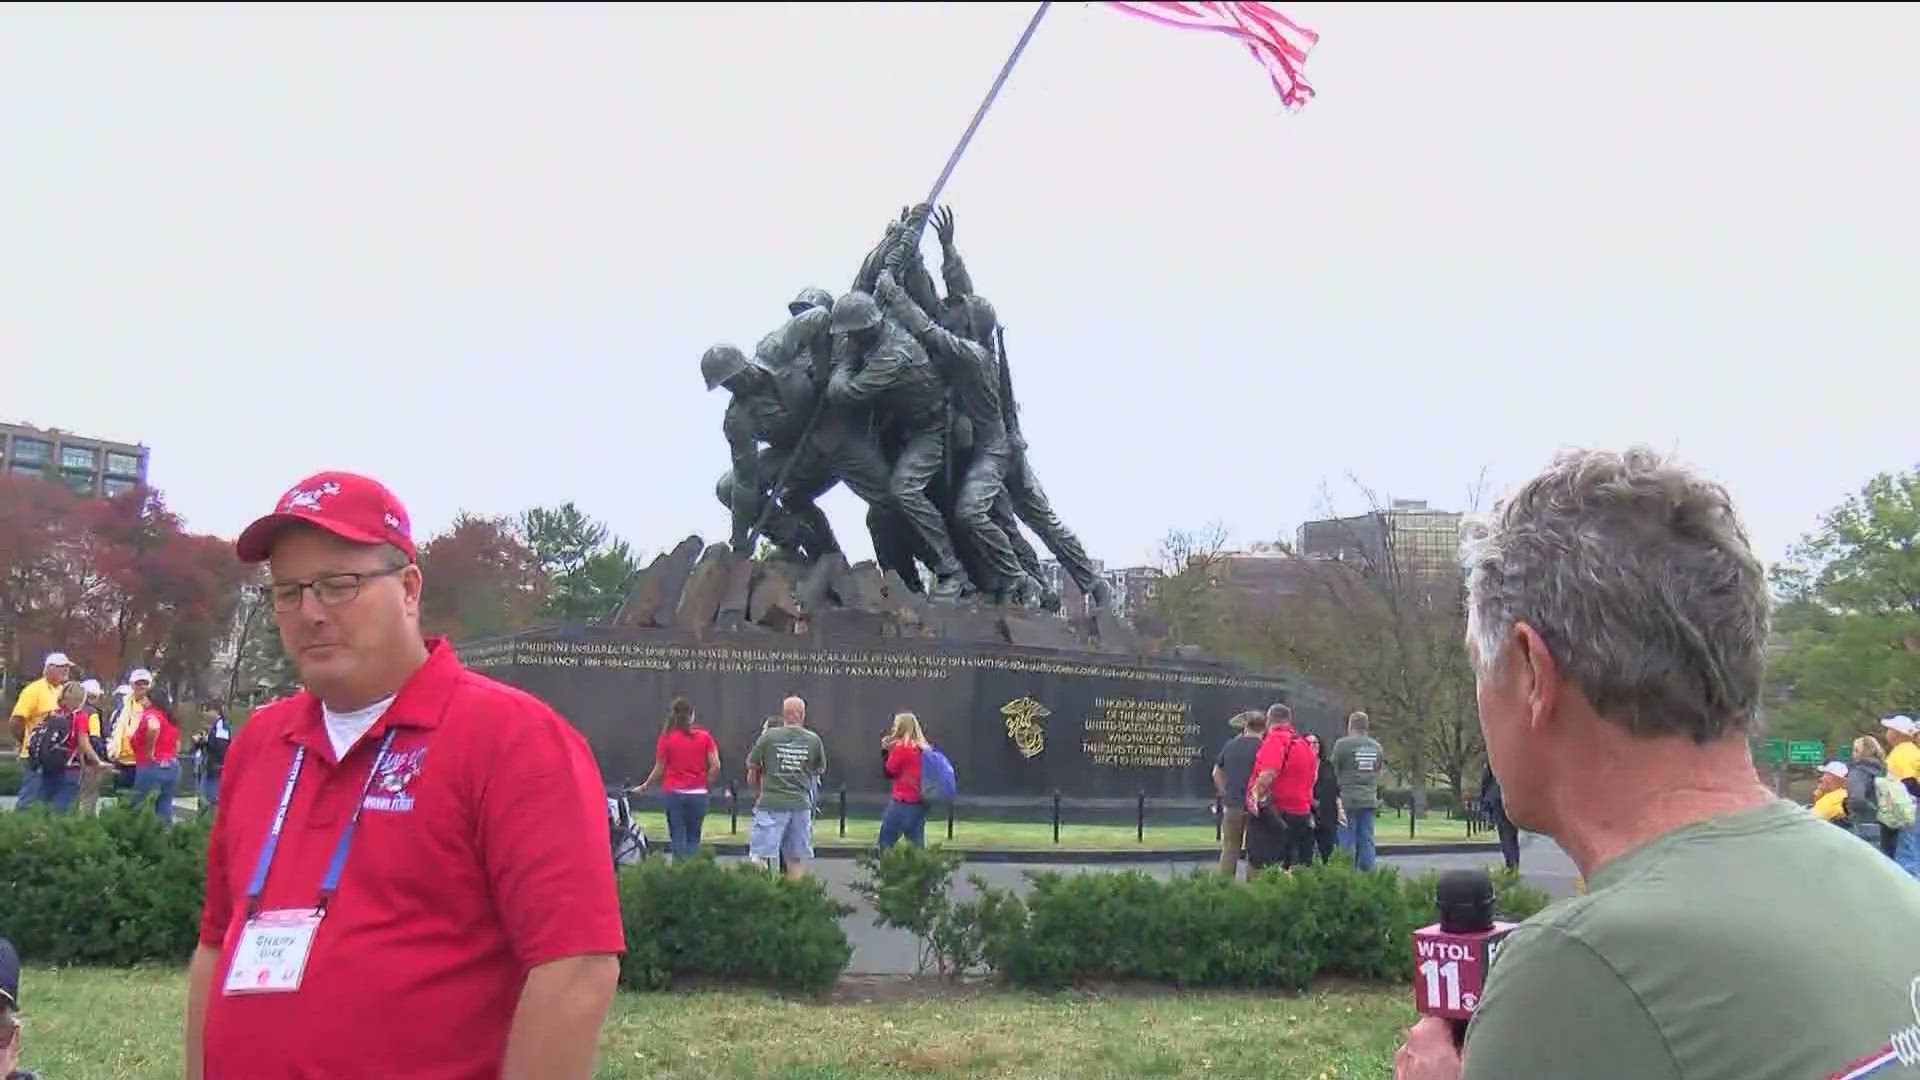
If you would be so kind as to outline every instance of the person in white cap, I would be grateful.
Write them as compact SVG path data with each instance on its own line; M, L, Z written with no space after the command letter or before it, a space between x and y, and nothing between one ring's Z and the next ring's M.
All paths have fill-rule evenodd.
M53 652L45 658L41 677L23 687L16 699L10 718L10 731L19 750L23 754L34 729L58 707L61 686L70 680L73 663L63 652ZM35 803L48 801L51 794L45 788L39 770L28 768L23 771L16 808L23 809Z
M153 678L151 671L141 668L130 672L124 696L119 698L111 729L108 761L115 766L117 773L116 790L123 794L132 790L136 777L136 754L132 739L135 724L144 713L150 695Z
M1845 782L1849 772L1848 764L1838 761L1830 761L1821 767L1819 780L1811 807L1813 813L1823 820L1844 826L1848 824L1846 802L1848 792Z
M1888 732L1887 770L1889 778L1903 784L1916 798L1920 798L1920 745L1916 745L1916 736L1920 736L1920 724L1907 715L1896 715L1883 721L1882 725ZM1898 831L1889 843L1890 853L1901 867L1920 880L1920 827L1909 827Z

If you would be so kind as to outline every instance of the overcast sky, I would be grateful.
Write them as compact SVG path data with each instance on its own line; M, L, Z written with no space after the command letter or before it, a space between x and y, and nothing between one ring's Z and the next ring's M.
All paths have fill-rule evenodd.
M1035 467L1063 517L1110 566L1148 561L1166 530L1221 520L1240 543L1291 535L1331 485L1341 512L1365 509L1349 472L1386 495L1459 507L1483 469L1496 496L1567 447L1652 442L1728 482L1770 560L1873 472L1914 466L1920 320L1914 133L1920 129L1920 18L1898 7L1824 16L1727 10L1283 4L1323 36L1306 69L1320 97L1288 116L1254 61L1233 43L1066 2L1055 6L949 186L962 254L1003 317ZM711 490L728 457L718 428L725 395L702 391L697 357L715 341L753 345L802 285L844 290L888 217L922 198L1029 14L1029 5L811 5L552 9L59 13L0 16L0 417L149 443L154 481L196 529L231 534L307 472L342 467L384 478L409 505L422 538L463 510L493 514L573 499L649 553L693 532L724 540L727 521ZM849 551L869 551L854 497L838 490L827 502Z

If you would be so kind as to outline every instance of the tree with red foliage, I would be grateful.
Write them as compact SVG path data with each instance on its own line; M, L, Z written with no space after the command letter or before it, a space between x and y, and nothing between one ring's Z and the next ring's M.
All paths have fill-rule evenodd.
M59 483L27 477L0 476L0 614L7 665L15 672L30 671L44 652L67 651L88 673L111 679L138 665L154 670L157 683L178 693L198 697L207 689L201 683L216 647L229 634L244 575L226 540L189 533L158 492L138 488L106 500L76 494Z
M538 618L551 584L534 552L520 538L511 519L485 517L462 513L447 530L430 539L419 552L424 583L422 621L425 632L457 638L478 637L510 632L532 625Z

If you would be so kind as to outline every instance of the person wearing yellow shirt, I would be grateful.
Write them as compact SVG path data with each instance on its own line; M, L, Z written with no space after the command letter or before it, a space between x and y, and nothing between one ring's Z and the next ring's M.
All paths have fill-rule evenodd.
M28 742L35 728L58 707L60 689L71 677L73 665L65 653L56 652L46 656L42 677L24 686L17 697L10 716L10 729L20 755L25 755ZM45 790L39 769L29 767L23 769L16 807L24 808L34 803L50 801L52 792Z
M112 724L109 742L109 760L115 767L118 775L117 790L124 792L132 788L134 781L135 759L132 738L136 721L143 715L147 705L153 679L152 673L144 668L135 670L128 676L128 693L121 698Z
M1844 762L1830 761L1821 768L1819 781L1812 804L1812 812L1823 820L1844 826L1848 824L1846 801L1848 793L1845 781L1850 770Z
M1889 777L1904 784L1911 793L1920 799L1920 745L1916 745L1916 738L1920 736L1920 724L1907 715L1897 715L1882 721L1882 725L1888 732L1887 768ZM1920 880L1920 825L1901 830L1894 844L1892 853L1897 863L1912 876Z

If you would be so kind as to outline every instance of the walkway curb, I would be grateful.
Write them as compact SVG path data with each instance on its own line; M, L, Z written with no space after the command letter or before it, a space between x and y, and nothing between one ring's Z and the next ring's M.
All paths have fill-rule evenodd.
M969 863L1048 865L1116 865L1172 862L1202 864L1219 860L1218 849L982 849L947 847L951 851L957 851ZM1459 841L1424 844L1376 844L1377 856L1457 855L1499 851L1498 841ZM871 848L841 844L817 844L814 848L815 859L853 859ZM708 844L718 856L746 856L747 845L735 842ZM939 837L929 837L929 843L939 843Z

